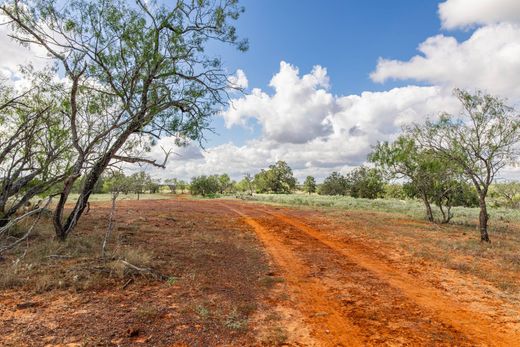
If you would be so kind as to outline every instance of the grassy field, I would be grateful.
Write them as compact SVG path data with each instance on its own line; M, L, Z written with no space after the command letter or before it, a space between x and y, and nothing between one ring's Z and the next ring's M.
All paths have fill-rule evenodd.
M351 210L356 210L375 211L402 214L415 219L425 219L424 205L420 201L416 200L378 199L373 200L369 199L353 198L348 196L326 196L318 195L288 194L284 195L278 194L255 194L251 200L267 203L295 206L307 206L321 208L329 208ZM479 208L454 207L452 210L454 217L452 221L454 224L471 225L477 223L479 214ZM520 222L520 211L506 208L498 208L488 207L488 212L491 217L490 223L493 225L497 221L504 223L515 222ZM433 211L440 215L440 211Z
M322 330L324 320L344 319L355 323L363 333L359 340L374 342L366 345L399 344L418 345L434 339L453 345L479 345L480 338L496 339L488 334L501 329L510 333L520 333L520 256L520 219L515 210L492 209L491 243L480 243L476 223L477 209L455 209L458 224L441 225L424 221L422 205L418 201L372 200L312 195L255 195L252 202L218 195L214 199L168 194L143 194L138 202L135 195L123 195L117 205L114 230L109 240L106 257L102 257L101 249L111 209L109 194L92 195L91 211L83 217L74 233L63 243L54 239L51 220L46 215L28 241L0 258L0 332L5 346L22 346L44 337L48 345L100 345L109 340L124 347L145 343L159 346L182 345L291 345L303 341L302 345L323 345L312 339L344 341L343 337L352 333L339 329ZM468 343L463 333L469 325L457 313L469 310L486 321L487 333ZM425 317L437 307L451 307L446 323ZM446 329L454 322L464 322L463 328L456 331ZM25 224L13 230L8 237L19 237ZM414 328L396 330L384 321ZM25 329L29 320L35 328ZM324 293L345 293L330 297ZM101 318L111 316L109 324Z
M347 196L326 196L314 194L309 195L301 194L257 194L247 199L264 203L301 207L309 207L321 209L331 209L365 211L373 211L391 213L399 213L414 219L420 220L425 219L424 205L418 200L406 199L408 200L386 199L370 199L354 198ZM501 230L510 223L515 223L520 222L520 210L501 207L492 207L492 201L488 201L488 212L491 216L490 221L490 225ZM451 223L470 226L474 225L478 222L479 208L455 207L451 209L454 216ZM177 196L169 193L159 193L157 194L140 194L140 200L150 200L171 199ZM97 202L110 201L112 195L108 194L93 194L90 198L90 202ZM118 201L137 201L137 194L130 193L126 195L122 194L118 196ZM435 216L440 219L440 211L433 205ZM72 194L69 198L69 202L73 202L77 198L77 194ZM217 194L211 198L229 198L229 196L221 195ZM198 196L183 195L195 199L206 199Z

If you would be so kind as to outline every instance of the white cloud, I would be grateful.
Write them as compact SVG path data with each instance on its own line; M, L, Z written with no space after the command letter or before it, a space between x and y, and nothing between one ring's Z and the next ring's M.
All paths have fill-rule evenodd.
M33 45L29 48L23 46L16 42L8 36L12 32L7 25L0 25L0 46L2 50L0 57L0 75L6 78L14 80L22 78L21 74L19 72L19 65L31 64L38 69L50 64L46 51L40 46ZM5 23L6 19L5 16L0 16L0 23Z
M375 70L371 75L372 80L376 82L383 82L387 80L406 80L411 79L449 87L460 87L472 90L478 89L516 99L520 96L520 42L520 25L503 23L483 27L476 30L469 39L463 42L458 42L455 38L442 35L430 37L419 46L419 50L422 54L413 57L407 61L380 59Z
M316 65L311 72L301 77L297 68L287 63L282 61L280 65L280 70L271 80L269 86L274 89L273 97L257 88L253 89L252 93L241 98L232 100L231 106L223 115L227 127L235 125L246 125L249 118L253 118L259 121L263 128L263 133L266 138L281 142L298 143L304 143L318 136L328 135L332 130L328 116L334 112L335 108L334 97L327 90L329 86L329 80L325 69Z
M244 89L248 87L248 80L243 70L239 69L238 69L235 74L235 75L230 76L228 79L231 86L231 87L236 88Z
M397 88L384 92L365 92L360 95L334 96L324 92L329 100L325 105L333 105L325 112L316 112L315 103L311 102L305 103L302 98L293 98L293 92L283 89L296 85L296 89L304 92L305 98L311 99L320 90L314 87L317 82L312 79L325 81L324 69L316 66L312 72L300 78L295 67L283 63L271 84L275 89L275 95L271 97L259 89L255 90L252 94L240 99L246 101L235 103L234 114L246 115L257 107L262 107L260 112L253 114L264 130L261 137L248 141L243 147L228 143L210 148L196 158L172 157L165 170L153 170L156 177L178 177L186 179L203 174L229 173L233 178L239 178L246 173L255 173L278 160L286 160L300 180L310 174L322 179L334 170L347 171L364 162L373 145L378 141L391 139L399 133L402 126L413 121L420 121L429 116L434 116L441 110L452 112L457 110L458 106L451 95L451 91L438 87L424 87L412 86ZM307 141L294 141L295 129L302 129L297 126L306 120L307 115L315 111L314 126L320 128L325 119L330 128L324 133L308 128L303 136ZM281 119L264 116L263 111L277 109L280 97L287 94L285 108L289 110L297 108L298 112L281 112L276 115ZM280 124L294 124L278 129L277 136L273 136L268 125L276 121ZM238 117L239 122L232 123L241 126L248 126Z
M520 1L516 0L447 0L439 5L439 15L441 19L443 28L449 29L460 28L465 28L474 25L481 25L494 24L502 22L520 23Z

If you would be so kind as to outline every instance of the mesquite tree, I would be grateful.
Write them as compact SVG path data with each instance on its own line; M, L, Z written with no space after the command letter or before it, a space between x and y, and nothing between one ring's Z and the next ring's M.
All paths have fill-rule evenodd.
M60 98L53 85L47 85L50 81L48 73L35 74L32 81L28 81L29 86L23 90L16 90L8 85L6 81L0 81L0 227L7 224L12 217L35 196L48 192L51 187L65 178L68 164L70 143L68 139L68 133L63 127L63 118L56 111Z
M423 125L415 125L412 130L420 145L433 151L438 156L459 166L463 173L473 184L478 193L480 210L479 225L481 241L489 242L488 227L489 216L487 211L486 198L490 187L499 171L516 159L518 155L518 143L520 139L520 118L513 108L505 105L504 101L496 97L479 92L472 94L463 90L456 89L454 93L463 106L463 113L457 118L444 113L437 122L428 121Z
M2 5L1 10L10 19L17 41L43 46L65 74L68 99L62 109L68 120L76 159L64 184L54 216L54 225L57 237L62 240L72 231L84 211L93 188L104 170L115 162L146 163L164 167L165 163L158 163L141 155L132 155L149 142L164 135L175 136L180 144L190 141L201 141L204 130L208 128L208 120L227 100L226 92L230 86L227 73L219 60L205 53L207 41L218 41L234 45L241 50L247 49L247 42L238 40L230 21L236 20L242 11L235 0L210 1L177 0L172 7L139 0L132 2L113 0L73 0L63 4L53 0L37 0L27 1L11 0ZM83 188L70 214L64 219L64 206L74 183L81 175L85 175Z
M452 218L451 209L454 192L460 184L460 171L451 162L441 159L431 151L421 148L410 134L400 135L394 142L384 142L378 143L370 155L369 160L376 164L386 175L388 179L403 179L408 181L407 188L408 195L420 198L424 204L427 218L431 223L435 220L432 207L433 203L437 204L443 217L442 222L447 223Z
M316 192L317 188L317 185L314 177L312 176L307 176L304 182L303 187L304 191L308 193L309 195Z

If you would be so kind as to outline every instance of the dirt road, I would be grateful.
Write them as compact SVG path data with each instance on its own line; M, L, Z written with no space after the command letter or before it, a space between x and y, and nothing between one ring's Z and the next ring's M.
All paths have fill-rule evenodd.
M326 346L383 345L453 345L520 346L520 332L508 328L496 321L492 315L487 315L449 297L444 292L384 259L368 245L349 238L339 239L333 235L342 226L334 225L334 230L311 225L317 221L293 216L291 210L228 201L220 205L233 211L254 230L287 283L292 300L290 304L295 305L301 313L314 341L301 342Z
M110 249L128 252L126 257L135 254L131 263L148 260L146 265L167 276L168 281L133 275L119 274L113 270L100 272L99 245L104 236L110 204L106 202L95 203L67 245L48 243L43 250L36 247L49 238L44 235L32 239L26 261L43 258L21 284L0 291L0 346L236 346L520 346L520 294L513 290L506 291L475 272L470 273L460 260L450 263L451 258L464 256L469 264L480 260L486 272L503 272L503 278L516 281L518 273L513 266L507 271L486 248L475 248L475 255L453 252L453 245L471 245L469 235L458 227L439 228L428 223L373 211L291 209L233 200L192 200L177 198L169 200L120 201L116 215L117 227ZM47 258L46 249L53 254L62 253L65 258ZM0 263L7 270L15 258ZM431 239L448 244L449 248L441 247ZM427 249L429 257L418 256ZM83 251L77 255L79 244ZM456 264L462 271L449 265Z

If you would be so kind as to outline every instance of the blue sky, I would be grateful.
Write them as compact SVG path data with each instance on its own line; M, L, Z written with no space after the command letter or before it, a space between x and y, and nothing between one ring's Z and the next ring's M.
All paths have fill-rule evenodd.
M509 104L519 107L520 100L520 0L332 0L322 1L300 0L240 0L247 10L237 23L238 34L250 40L250 50L244 53L220 44L211 44L207 51L221 57L231 74L236 74L247 87L244 93L232 95L230 105L213 122L216 134L208 133L204 151L195 143L185 148L176 148L174 139L166 137L148 155L162 161L163 153L160 147L173 148L178 155L170 157L166 170L147 168L155 178L177 177L188 180L196 175L229 173L235 180L247 173L253 174L279 160L287 161L300 181L310 174L321 180L333 171L347 172L360 165L364 165L372 147L380 141L390 141L400 134L402 127L436 117L442 112L458 113L461 107L452 94L453 88L463 88L470 91L481 90L507 99ZM45 54L36 50L31 53L9 40L6 26L0 28L0 73L15 78L19 64ZM503 177L520 177L520 167L511 167L501 173Z
M368 75L374 70L379 57L403 60L408 59L417 53L417 45L425 38L443 32L437 12L439 1L429 0L395 0L391 1L371 0L360 1L346 0L332 0L321 2L309 0L244 0L240 2L245 8L245 12L237 23L238 34L250 40L250 50L244 54L236 49L220 45L210 47L221 57L230 71L241 69L245 72L249 81L249 87L256 87L269 91L268 84L273 75L278 72L280 61L286 61L298 67L302 72L311 70L314 65L326 67L331 78L331 93L341 95L358 94L364 91L382 91L397 86L406 85L408 81L388 81L384 83L374 83ZM243 145L249 138L260 135L258 126L254 121L248 129L234 127L227 130L221 118L214 118L213 125L217 134L208 133L207 147L231 141L237 145ZM471 30L451 30L449 34L462 40L470 36Z
M278 160L286 160L300 180L309 174L323 180L332 171L346 172L366 163L367 156L378 141L393 140L404 126L437 117L441 112L458 113L461 107L451 93L454 88L481 90L506 98L515 106L520 100L520 0L392 0L337 1L285 0L241 0L247 10L237 23L238 34L250 40L250 49L246 54L221 45L210 45L209 51L220 56L231 73L240 70L248 83L244 95L233 95L230 106L212 121L217 134L208 134L204 152L194 146L181 150L165 171L155 173L158 177L175 176L188 179L195 175L227 172L237 180L246 173L254 173ZM503 173L505 177L519 176L518 168L510 168ZM163 146L171 142L164 138Z

